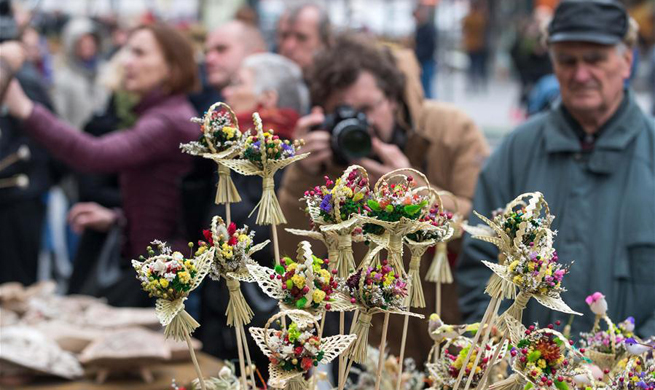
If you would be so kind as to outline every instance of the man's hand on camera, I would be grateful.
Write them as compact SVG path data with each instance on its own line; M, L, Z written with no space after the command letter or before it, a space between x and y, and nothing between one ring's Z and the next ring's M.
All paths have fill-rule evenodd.
M367 170L372 183L376 182L381 176L393 170L412 167L409 160L396 144L387 144L376 138L372 138L372 153L377 156L378 156L382 163L368 158L363 158L355 162Z
M311 153L308 157L297 162L301 169L307 173L313 175L321 173L325 167L332 159L332 151L330 145L331 134L326 131L313 131L304 136L305 145L301 150L302 153Z
M319 174L323 168L332 158L332 153L330 145L331 134L326 131L311 131L312 127L321 125L325 119L322 108L314 107L310 114L299 119L294 134L296 139L301 138L305 140L305 145L300 152L304 153L308 152L311 154L306 158L297 162L300 168L307 173L312 175Z
M325 116L322 108L315 106L308 115L302 117L298 119L297 123L294 130L294 138L297 139L303 138L309 133L313 127L321 125L325 120Z

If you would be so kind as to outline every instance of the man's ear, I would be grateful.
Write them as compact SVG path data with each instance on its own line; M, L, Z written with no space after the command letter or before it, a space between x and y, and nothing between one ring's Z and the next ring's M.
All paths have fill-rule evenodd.
M262 92L259 97L259 103L262 107L267 108L276 108L278 104L278 100L279 96L276 90L268 90L263 92Z
M626 63L627 67L624 71L623 78L627 80L631 77L631 73L633 68L634 54L634 52L632 48L628 47L626 47L625 51L623 54L623 58Z

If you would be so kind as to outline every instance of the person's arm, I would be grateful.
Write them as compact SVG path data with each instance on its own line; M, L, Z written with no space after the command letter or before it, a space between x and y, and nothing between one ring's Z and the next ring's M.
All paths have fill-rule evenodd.
M59 120L50 112L40 105L36 105L31 113L23 123L24 131L41 143L56 157L80 171L93 172L116 172L127 168L146 164L155 160L168 153L178 153L179 142L184 142L176 133L173 126L163 117L151 117L138 121L133 128L114 132L101 137L94 137L76 130Z
M90 172L114 172L131 167L142 165L155 160L168 153L178 153L179 143L188 141L181 136L181 132L175 131L176 126L163 116L152 116L138 121L133 128L108 134L102 137L94 137L76 130L57 118L44 107L31 101L25 94L17 82L11 82L5 101L11 115L23 120L23 130L50 151L54 157L81 171Z

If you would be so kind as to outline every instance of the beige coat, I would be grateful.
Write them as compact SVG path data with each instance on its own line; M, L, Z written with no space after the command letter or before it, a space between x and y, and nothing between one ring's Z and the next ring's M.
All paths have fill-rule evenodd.
M418 65L413 57L408 57L404 51L397 54L400 67L407 76L405 102L415 125L408 138L405 152L413 166L426 174L432 186L449 191L456 195L460 210L469 214L478 174L489 150L483 134L465 113L449 104L434 101L424 100L418 77ZM281 254L294 254L299 238L283 231L283 227L309 229L309 218L303 213L304 203L299 201L305 190L325 183L321 175L308 175L296 163L287 168L278 194L280 203L288 224L279 228ZM430 345L427 333L427 321L414 319L410 322L406 356L411 356L421 362L426 358ZM454 284L443 288L442 316L446 322L459 321ZM391 353L398 354L403 317L393 316L391 320L388 340ZM424 282L427 307L419 312L427 316L435 309L434 284ZM370 342L375 344L379 342L382 316L373 319ZM340 176L345 167L329 166L327 174L332 178ZM428 253L422 261L421 274L425 275L430 264L432 254ZM363 244L355 244L355 259L358 263L365 251ZM314 248L324 249L320 243L313 243Z

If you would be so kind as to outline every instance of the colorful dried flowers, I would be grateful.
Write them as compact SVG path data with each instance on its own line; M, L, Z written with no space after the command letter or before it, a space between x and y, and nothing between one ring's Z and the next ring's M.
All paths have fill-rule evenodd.
M239 147L243 141L244 136L238 128L233 124L229 114L225 112L210 110L205 113L204 118L192 118L192 121L200 124L202 133L197 141L193 141L189 143L180 145L183 151L193 155L201 155L201 154L222 152L231 148Z
M567 358L565 349L566 345L569 341L560 337L560 335L547 329L536 331L534 325L532 325L524 331L524 336L511 351L511 355L516 357L518 360L516 367L533 383L539 386L547 387L554 387L560 389L568 389L566 382L571 382L570 370L572 361Z
M278 136L274 134L273 129L266 132L261 132L256 135L251 135L246 138L243 154L243 157L254 164L262 168L263 160L281 160L293 157L304 143L302 140L295 140L292 142L288 140L283 140Z
M509 276L514 284L518 286L523 291L530 293L542 295L557 294L565 291L561 283L564 275L568 273L569 267L557 262L559 259L556 251L544 251L528 250L527 255L512 259L508 266ZM531 248L535 245L531 241L528 246Z
M216 248L214 255L214 260L209 275L212 279L217 280L231 272L239 272L246 271L246 261L250 258L249 253L253 245L254 231L249 232L247 226L237 229L236 224L233 222L226 227L222 219L218 217L212 223L212 229L204 230L203 234L206 241L198 241L199 247L195 254L197 257L212 247Z
M194 259L185 259L182 253L178 252L172 252L170 248L160 241L153 242L158 246L160 254L157 256L152 247L148 247L149 261L144 261L143 255L140 258L141 262L133 261L132 263L137 273L137 279L141 281L142 288L152 297L174 300L187 296L193 285L193 281L198 271Z
M293 321L286 329L275 331L269 338L268 344L272 353L269 357L271 364L278 366L285 371L297 371L306 372L319 363L323 358L324 352L321 348L321 340L315 333L313 323L308 324L306 328L303 328Z
M351 303L357 303L369 308L379 308L383 310L396 309L400 309L403 305L407 292L407 283L397 275L394 269L393 269L386 260L374 267L369 266L351 275L339 289L351 298Z
M325 185L321 186L317 186L310 190L304 192L304 198L309 208L318 209L321 220L313 222L328 223L339 223L348 219L353 215L359 215L364 212L364 208L370 196L370 190L368 186L368 179L359 175L356 170L352 170L347 177L337 179L336 182L325 176ZM340 212L338 216L334 213Z
M333 273L328 270L329 259L324 260L312 255L310 259L306 260L304 263L296 262L289 257L283 258L280 265L275 266L276 276L271 275L271 277L275 277L280 280L282 289L284 293L283 303L298 309L318 308L325 303L326 309L330 310L330 306L331 298L337 286L337 282L333 277Z
M411 176L407 178L407 183L395 183L383 182L372 195L372 198L367 201L365 208L368 216L386 222L397 222L404 218L412 220L417 220L424 216L422 211L430 204L429 196L416 191L417 187L416 181ZM380 234L384 231L383 227L369 223L364 225L364 232L376 234Z

